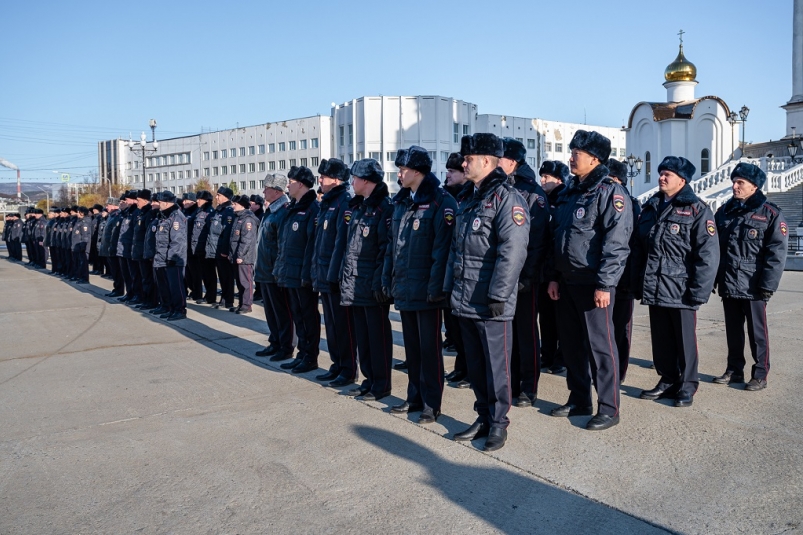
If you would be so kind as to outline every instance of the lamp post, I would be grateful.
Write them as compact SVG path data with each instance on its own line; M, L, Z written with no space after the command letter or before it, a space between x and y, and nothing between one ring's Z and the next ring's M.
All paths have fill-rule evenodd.
M742 141L741 146L744 153L745 139L746 122L750 109L744 104L739 111L739 116L741 120L742 126Z
M142 165L142 173L143 189L147 188L146 187L145 161L146 153L152 153L158 151L158 143L155 139L155 131L157 124L156 119L150 119L149 126L152 131L152 138L149 147L145 132L141 132L140 141L135 143L131 138L126 144L131 152L134 153L138 152L141 153Z
M46 194L46 208L49 213L50 204L49 199L49 195L48 191L41 187L37 186L35 186L36 188L41 190L42 191Z
M627 178L632 181L635 177L639 176L642 168L643 162L641 158L637 158L631 153L625 160L625 162L628 167ZM632 185L630 189L632 193Z
M795 127L792 127L792 138L789 145L786 147L793 166L803 161L803 154L800 153L801 147L801 142L797 139ZM798 230L803 226L803 187L801 187L801 222L798 226ZM801 233L798 231L798 245L801 245Z
M735 154L735 149L733 141L734 130L735 124L739 122L737 114L733 111L731 111L727 118L727 119L730 124L732 128L731 142L732 148L731 159L733 159Z

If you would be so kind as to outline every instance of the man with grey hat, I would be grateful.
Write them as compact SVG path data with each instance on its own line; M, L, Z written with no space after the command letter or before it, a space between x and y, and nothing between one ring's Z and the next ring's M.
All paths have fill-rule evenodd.
M222 185L218 190L216 196L217 206L209 219L209 231L207 235L206 250L206 258L214 259L219 282L222 290L221 300L212 307L214 308L230 308L234 306L234 277L232 265L228 258L229 254L231 227L234 220L234 214L231 201L234 195L232 189ZM211 295L216 296L216 283ZM211 291L207 287L207 292Z

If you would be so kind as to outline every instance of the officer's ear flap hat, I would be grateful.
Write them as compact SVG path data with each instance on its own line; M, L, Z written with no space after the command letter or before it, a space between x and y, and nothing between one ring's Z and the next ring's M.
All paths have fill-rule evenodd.
M356 176L360 178L377 184L383 181L384 174L381 165L374 159L368 158L357 161L353 164L351 170L351 175Z
M197 198L196 193L194 192L185 192L182 196L182 200L188 200L194 202L196 202Z
M99 204L95 204L94 206L93 204L92 210L97 210L100 212L104 210L104 208L103 206Z
M70 207L70 212L77 213L79 209L78 205L74 205Z
M168 190L165 190L157 194L156 200L160 202L166 202L173 203L177 200L175 194Z
M522 142L510 137L506 137L502 139L504 148L504 153L503 157L521 164L526 163L526 150Z
M672 172L684 179L687 183L691 181L696 171L695 166L688 160L686 158L673 156L666 156L658 167L658 173L664 170Z
M445 165L445 169L457 170L462 172L463 168L464 158L460 153L455 152L450 154Z
M143 199L149 201L151 201L152 192L151 191L147 189L142 189L144 190L139 190L136 194L136 198L139 199Z
M255 203L263 207L265 202L263 197L259 195L254 194L249 197L249 201L253 203Z
M304 166L302 166L297 168L295 175L292 179L303 184L309 188L313 188L315 184L315 177L311 170Z
M739 163L734 169L731 174L731 180L735 180L737 178L741 178L754 184L759 190L766 184L766 176L765 172L755 165L747 163Z
M295 179L296 174L297 174L299 169L298 166L291 166L291 167L287 175L288 180L289 179Z
M502 140L492 133L474 133L476 134L463 136L461 140L461 148L460 153L463 157L471 155L487 155L499 158L504 157L504 145Z
M622 185L627 186L627 169L624 163L612 158L607 161L605 165L609 171L609 175L617 178L621 181Z
M44 214L44 211L41 209L35 209L34 213L37 214Z
M224 186L220 186L218 190L217 189L217 193L222 195L228 199L231 200L234 195L233 191L231 188Z
M331 176L329 173L329 160L325 159L323 159L320 163L317 171L320 175L327 176Z
M250 208L250 201L248 196L246 195L241 195L239 196L234 196L233 201L235 203L247 209Z
M199 200L204 200L208 202L213 202L213 198L212 193L206 190L202 190L196 193L196 199Z
M573 149L581 150L590 154L595 157L601 162L605 162L609 158L611 151L611 144L608 138L594 131L577 130L574 135L572 140L569 145L570 150Z
M406 167L414 170L426 175L431 172L432 162L428 152L422 147L413 145L407 150L401 151L397 154L396 163L397 167Z
M88 215L89 211L89 209L83 206L78 207L78 211L80 214L85 216Z
M350 176L349 169L342 160L335 158L322 161L318 169L318 173L344 182L348 181Z
M281 192L286 191L288 183L288 178L283 174L277 173L275 174L267 174L264 180L264 185L269 188L277 190Z
M568 180L570 173L569 167L559 161L546 160L541 166L539 170L539 175L546 175L551 176L560 180L564 183Z
M127 193L126 198L129 199L136 200L138 197L138 191L136 190L131 190Z

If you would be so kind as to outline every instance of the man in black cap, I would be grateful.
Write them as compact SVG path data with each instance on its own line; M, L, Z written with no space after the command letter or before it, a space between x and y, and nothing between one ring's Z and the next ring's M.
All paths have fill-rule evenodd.
M751 378L744 389L749 391L766 389L770 357L766 309L768 301L778 288L785 265L788 247L788 225L780 209L766 198L761 189L766 182L766 175L759 167L748 163L739 163L731 173L733 197L715 212L715 220L719 234L720 258L716 287L723 303L728 350L726 372L712 380L718 384L743 383L745 378L744 369L746 362L744 353L745 341L744 325L746 321L751 353L754 361L751 371Z
M614 337L619 359L619 378L620 384L624 382L629 364L632 330L632 319L634 308L634 299L631 287L632 256L629 256L624 271L616 288L613 313ZM609 159L605 166L609 168L609 177L615 182L625 187L627 186L627 169L624 163L614 159ZM636 198L629 196L631 207L633 211L633 222L637 222L641 212L640 204ZM632 233L630 242L631 250L635 239L635 233Z
M441 413L444 377L441 332L442 321L441 309L448 305L443 286L457 207L456 201L440 187L440 182L431 171L432 161L426 149L414 145L405 151L400 151L396 161L402 188L393 199L394 213L383 273L383 285L393 297L396 308L400 311L408 373L408 385L406 399L402 404L391 408L391 412L401 413L422 411L417 423L426 424L435 422Z
M279 239L279 231L285 218L290 214L286 208L291 202L285 193L288 180L284 174L267 174L264 180L263 194L268 204L268 210L260 228L255 269L255 281L260 283L266 320L269 330L269 344L262 350L256 352L256 356L269 357L271 361L282 361L291 357L294 350L294 341L293 322L287 290L277 284L273 272L278 255Z
M33 245L35 249L35 267L42 269L46 269L47 259L47 250L44 242L47 234L47 226L48 222L46 218L42 217L45 212L41 209L35 209L34 214L34 222L32 231L33 239Z
M540 356L540 343L537 324L538 305L537 292L542 275L544 261L549 242L549 228L550 213L545 193L536 179L535 172L526 162L526 150L523 143L513 138L503 138L504 155L499 162L500 168L508 175L514 186L525 200L530 216L530 233L527 252L527 258L519 278L517 306L513 322L513 345L511 355L511 377L513 404L518 407L531 407L537 398L541 367Z
M8 228L7 239L8 237L7 247L9 255L9 259L17 261L22 261L22 250L21 246L22 228L22 222L20 218L20 214L17 213L13 214L7 214L5 224Z
M154 219L158 217L158 211L152 208L152 192L146 188L137 192L136 204L137 209L134 215L134 234L132 246L132 259L137 266L136 275L141 287L141 294L138 302L130 301L129 304L134 305L139 309L149 310L157 307L158 300L157 291L154 275L153 260L145 257L144 253L147 230L152 226Z
M197 194L194 192L185 192L182 196L182 210L187 220L188 236L188 250L187 265L185 269L185 282L189 296L189 299L196 302L202 298L203 293L202 265L194 254L193 242L192 239L195 226L195 222L199 209L197 201Z
M124 295L124 278L119 263L117 262L116 253L119 240L119 232L122 219L121 212L119 209L119 202L116 198L110 197L107 201L106 207L109 213L106 224L103 230L99 252L100 256L105 257L113 282L113 288L111 292L104 294L108 297L119 297Z
M97 260L96 273L105 279L111 279L110 272L107 264L107 260L104 256L100 254L102 242L102 239L108 219L108 209L105 207L101 207L101 211L97 226L95 240L96 240Z
M60 211L57 223L54 226L54 235L52 239L55 253L54 255L57 259L56 274L59 277L63 277L67 272L69 265L67 257L65 244L66 240L69 236L67 233L67 228L69 224L70 214L70 207L65 207Z
M92 220L92 237L89 249L89 262L92 267L90 274L97 275L103 275L99 268L101 267L98 252L98 246L99 224L102 218L103 207L99 204L96 204L91 207L90 216Z
M22 226L22 235L21 240L25 247L27 258L26 266L34 264L35 258L35 253L33 245L33 207L27 207L24 214L24 218Z
M47 251L51 260L51 269L50 274L54 274L56 269L56 259L53 253L54 249L54 230L58 221L58 216L60 209L56 207L51 207L47 216L47 222L43 244Z
M216 262L214 258L207 256L207 242L210 228L211 216L214 212L212 204L213 198L211 192L204 190L196 192L196 201L198 209L194 216L190 241L191 256L188 260L191 264L196 263L199 267L201 280L203 281L204 293L195 300L195 304L215 304L217 287Z
M75 279L76 268L75 257L73 253L72 243L74 227L78 219L78 206L74 205L69 208L68 213L63 230L62 241L62 251L64 258L64 270L61 277L68 279Z
M298 353L294 360L280 365L284 369L289 369L296 374L317 370L318 364L320 337L320 314L318 308L318 294L312 287L312 269L315 240L315 225L319 211L316 193L313 189L315 178L311 170L302 166L297 169L293 178L289 180L288 189L291 201L287 208L288 213L279 230L278 254L273 272L278 285L286 289L289 297L292 316L296 329Z
M79 218L73 228L73 233L71 243L75 266L74 277L69 280L84 284L89 282L88 257L89 243L90 245L92 234L92 222L89 213L89 209L82 206L78 208Z
M558 374L566 371L563 361L562 351L559 345L559 336L557 322L557 311L556 302L549 298L548 291L549 280L542 274L539 286L539 308L538 313L539 319L541 350L541 371L552 374ZM547 195L547 199L550 209L550 217L554 212L558 196L565 187L570 174L569 168L563 162L546 160L539 169L542 187Z
M339 286L340 269L345 251L348 228L344 213L350 211L349 202L352 198L348 190L349 170L345 163L338 159L323 159L318 169L320 176L320 189L323 194L315 230L314 259L312 270L313 289L320 293L324 316L328 352L332 362L327 372L316 377L316 379L329 382L330 386L337 387L353 383L356 375L356 339L354 327L353 311L348 307L341 306Z
M232 265L228 258L229 254L230 237L234 216L231 200L234 195L232 189L222 185L218 190L216 196L217 206L215 210L208 218L209 230L207 235L206 252L206 257L214 260L222 292L221 299L213 308L230 308L234 306L234 275ZM207 297L212 290L212 296L216 296L216 283L213 289L207 288Z
M138 303L141 292L141 282L138 265L132 258L132 252L137 209L137 190L129 190L125 195L124 203L121 207L121 221L118 244L116 253L125 284L126 295L117 300L124 303L131 301Z
M146 230L143 245L143 260L148 262L152 267L156 256L156 237L159 227L157 223L161 213L158 193L151 195L151 208L150 213L154 216ZM168 305L162 302L162 290L159 286L159 279L155 266L152 273L153 286L156 296L154 300L140 308L153 315L158 316L169 311ZM169 292L169 286L167 291Z
M632 262L633 290L636 298L649 307L650 327L654 365L661 379L656 387L641 393L641 399L674 398L675 407L690 407L699 384L696 332L696 310L708 301L713 289L719 261L719 247L713 214L707 204L698 198L688 184L696 172L694 165L683 157L667 156L658 167L659 177L659 191L645 203L635 231L637 238L633 241Z
M468 441L487 436L484 451L493 451L503 447L507 438L508 414L512 402L510 368L512 342L512 322L516 309L519 278L526 260L530 228L530 216L524 199L508 181L507 175L499 166L499 159L505 155L503 141L493 134L478 133L471 136L462 136L461 145L466 179L473 184L473 193L459 206L445 281L444 291L451 294L451 306L454 314L460 318L470 381L476 400L474 407L479 417L468 429L453 436L456 441Z
M608 169L602 162L607 161L610 154L610 140L595 131L577 130L569 146L571 151L570 165L573 175L566 189L559 195L551 225L554 241L548 292L551 299L557 301L559 337L567 369L567 383L570 393L567 403L551 411L552 416L561 417L593 414L592 382L596 388L598 396L597 414L586 423L586 430L604 430L618 424L620 419L620 402L618 356L613 340L612 312L616 286L621 277L630 251L629 242L633 227L632 210L627 192L608 177Z
M257 218L261 226L261 223L265 215L264 207L265 201L261 195L254 194L249 197L250 209ZM256 302L262 301L262 292L259 283L255 282L254 287L253 301Z
M253 299L253 272L256 256L259 221L250 209L250 201L247 195L233 197L233 208L235 215L230 241L230 251L229 258L232 263L239 295L239 306L228 309L239 314L246 314L252 311Z
M186 296L184 282L184 268L186 264L187 250L187 234L186 219L176 203L176 197L172 192L166 190L159 193L157 197L160 211L157 218L153 220L152 225L156 227L155 233L155 255L153 263L158 281L162 312L158 317L172 321L186 318ZM156 315L157 308L152 312Z
M388 197L388 190L380 164L375 159L363 159L354 163L350 171L355 196L350 202L344 217L348 226L347 240L341 272L341 305L352 307L360 368L365 379L358 387L347 392L351 396L362 396L364 400L375 401L391 394L391 368L393 343L389 312L391 295L382 286L382 274L392 219L393 210Z

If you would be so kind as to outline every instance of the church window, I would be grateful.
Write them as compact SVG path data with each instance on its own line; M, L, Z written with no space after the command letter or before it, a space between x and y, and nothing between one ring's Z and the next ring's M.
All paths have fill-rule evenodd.
M649 183L651 180L651 156L649 151L647 151L644 158L645 178L645 183Z
M700 164L701 176L710 172L710 151L707 149L702 149L701 154L701 160Z

